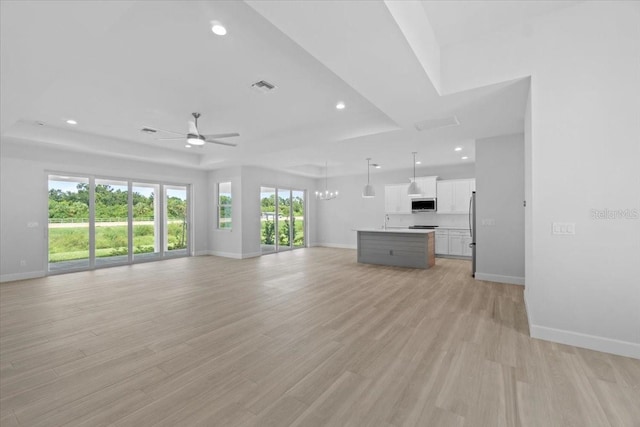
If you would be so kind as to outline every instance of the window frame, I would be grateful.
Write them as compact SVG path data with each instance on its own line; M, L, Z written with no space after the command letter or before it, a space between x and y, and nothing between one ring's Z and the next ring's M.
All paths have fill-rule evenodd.
M232 181L221 181L216 183L216 215L217 219L216 224L216 229L224 231L232 231L233 227L233 198ZM229 194L230 202L228 203L221 203L221 194ZM221 216L221 208L225 208L225 212L228 208L229 216ZM229 191L221 192L221 185L228 185ZM222 219L227 219L228 217L228 222L225 222L223 227Z

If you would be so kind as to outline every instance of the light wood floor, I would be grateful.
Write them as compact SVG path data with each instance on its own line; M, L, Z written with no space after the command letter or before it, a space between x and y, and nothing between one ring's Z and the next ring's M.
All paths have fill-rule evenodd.
M42 426L73 425L162 426L290 426L640 426L640 361L529 338L521 287L472 280L468 260L437 259L437 266L427 271L355 264L355 251L323 248L313 248L243 260L208 257L185 258L4 284L0 286L0 425Z

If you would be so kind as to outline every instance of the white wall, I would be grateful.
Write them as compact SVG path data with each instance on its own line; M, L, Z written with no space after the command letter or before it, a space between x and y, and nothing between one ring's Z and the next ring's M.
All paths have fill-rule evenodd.
M203 172L136 161L119 159L61 150L20 141L1 140L0 145L0 228L1 232L0 245L0 281L4 281L43 276L46 272L47 260L47 246L46 233L48 214L48 193L47 172L52 171L72 174L93 175L117 178L126 178L191 185L193 198L191 199L193 220L191 230L194 237L192 248L195 253L207 252L207 232L207 187L206 174ZM26 227L29 222L37 222L39 226L31 228ZM26 266L19 265L21 260L26 260Z
M376 198L366 199L361 198L363 188L367 181L366 167L364 167L365 174L352 176L331 178L327 182L330 190L338 190L341 196L330 201L318 201L318 244L333 247L356 248L356 234L353 229L363 227L382 227L384 223L385 212L384 205L384 186L388 184L410 183L409 179L413 176L413 168L386 172L382 170L371 168L371 182L376 192ZM432 225L457 225L464 226L468 223L466 215L440 215L433 213L403 215L391 215L389 226L405 226L417 224ZM474 164L466 163L464 164L416 169L416 176L437 176L441 179L472 178L476 176ZM324 189L324 180L319 180L319 189Z
M242 199L243 195L242 186L242 167L235 167L222 169L209 172L208 177L208 190L209 198L208 209L209 249L209 253L213 255L237 258L242 258L243 214L243 206ZM232 202L232 226L231 230L217 228L217 184L221 182L231 182Z
M237 258L246 258L260 255L260 217L261 213L260 196L260 186L268 187L307 191L307 210L306 214L307 226L307 246L314 246L316 239L316 200L308 195L315 193L317 181L313 179L253 166L242 166L209 172L209 184L211 196L211 231L209 244L211 254ZM216 230L216 205L215 194L217 182L232 181L232 231L222 230Z
M315 191L316 180L273 170L258 167L242 166L243 188L243 240L242 245L243 257L255 256L260 255L260 215L261 211L260 196L260 186L307 191L307 209L306 213L307 223L307 246L314 246L316 239L316 200L312 196Z
M476 140L476 244L476 279L524 285L524 167L524 135L518 134Z
M640 71L637 66L640 55L640 8L639 2L583 2L548 15L539 16L525 32L502 33L443 49L441 55L443 85L450 91L489 84L525 75L532 75L530 128L531 148L531 190L530 205L532 241L526 259L526 299L532 336L640 358L640 291L637 263L640 258L640 218L624 218L594 219L592 210L640 209ZM572 236L552 235L553 222L575 223L576 234Z

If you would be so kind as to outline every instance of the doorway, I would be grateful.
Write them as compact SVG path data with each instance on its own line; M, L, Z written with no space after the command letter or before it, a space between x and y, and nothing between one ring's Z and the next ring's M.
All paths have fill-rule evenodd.
M261 254L265 254L306 247L306 218L305 191L284 188L260 187L260 194L260 231Z

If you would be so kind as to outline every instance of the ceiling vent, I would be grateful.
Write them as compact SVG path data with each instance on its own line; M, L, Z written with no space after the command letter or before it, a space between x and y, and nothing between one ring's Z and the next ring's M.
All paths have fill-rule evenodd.
M268 93L276 89L275 85L264 80L261 80L251 85L251 88L261 93Z
M455 115L450 117L444 118L430 119L415 123L415 128L419 131L433 130L435 129L453 126L458 126L460 123Z
M152 134L157 132L157 130L152 128L147 127L143 127L141 130L141 132Z

